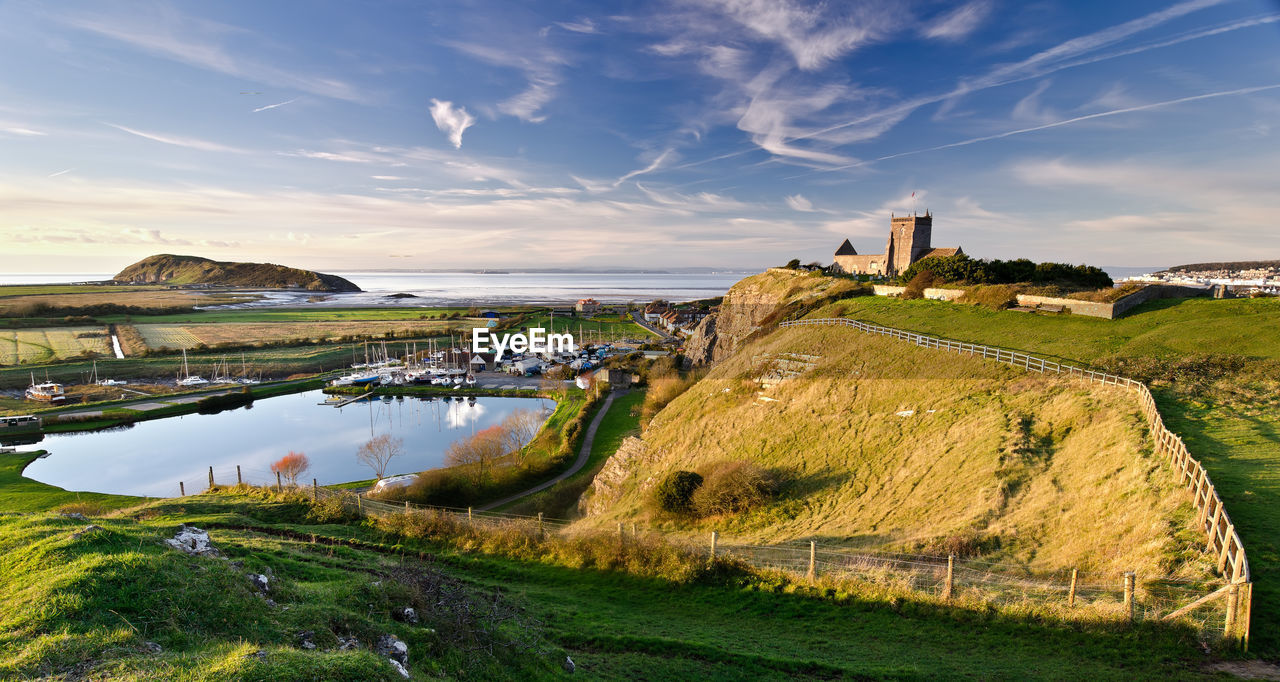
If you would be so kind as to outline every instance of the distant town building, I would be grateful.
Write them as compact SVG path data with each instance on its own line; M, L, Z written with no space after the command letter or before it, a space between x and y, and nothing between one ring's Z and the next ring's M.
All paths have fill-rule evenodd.
M579 313L591 314L599 311L600 305L594 298L584 298L577 301L575 305L575 311Z
M643 316L646 322L654 322L658 321L662 314L668 311L668 305L662 301L655 301L646 305L643 310Z
M860 255L847 238L834 253L835 266L845 273L852 274L893 277L904 271L914 263L924 258L950 256L964 253L960 247L948 248L934 248L931 244L932 214L928 212L922 216L914 214L902 217L891 216L891 230L884 254Z

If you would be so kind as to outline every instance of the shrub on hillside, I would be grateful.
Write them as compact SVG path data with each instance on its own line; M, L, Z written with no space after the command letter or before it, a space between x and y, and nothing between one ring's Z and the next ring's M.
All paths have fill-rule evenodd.
M989 285L987 286L975 286L968 288L958 302L977 305L994 310L1003 310L1017 303L1017 288L1011 285Z
M770 500L777 491L777 477L767 470L752 463L741 461L722 461L711 465L705 472L702 485L698 487L691 497L692 508L700 516L740 513L759 506Z
M703 483L703 477L695 472L679 470L669 473L654 490L654 500L660 510L672 513L687 513L692 511L692 499L695 493Z
M677 374L670 374L651 379L645 398L642 410L642 425L647 425L659 411L686 391L697 381L695 377L682 377Z
M926 269L918 271L907 284L904 291L901 295L902 299L912 300L923 298L925 289L933 287L941 282L941 278L932 271Z

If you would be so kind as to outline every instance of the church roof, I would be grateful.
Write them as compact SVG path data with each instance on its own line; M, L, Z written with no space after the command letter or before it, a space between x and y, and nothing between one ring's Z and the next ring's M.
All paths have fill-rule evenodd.
M848 239L845 239L843 242L835 252L834 256L857 255L857 252Z
M958 253L962 253L962 249L958 246L953 248L934 248L929 251L922 254L920 258L937 257L945 257L957 255Z

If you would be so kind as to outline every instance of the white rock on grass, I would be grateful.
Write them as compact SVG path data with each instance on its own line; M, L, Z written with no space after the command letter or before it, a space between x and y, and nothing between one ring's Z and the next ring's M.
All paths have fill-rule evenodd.
M386 656L404 666L408 666L408 649L407 644L400 640L395 635L385 634L380 636L376 644L375 651L381 655Z
M184 524L177 532L173 538L164 540L168 546L193 556L218 556L219 552L212 544L207 532L193 526L188 526Z
M388 661L392 666L403 678L408 679L411 677L408 671L404 666L394 659L389 658Z

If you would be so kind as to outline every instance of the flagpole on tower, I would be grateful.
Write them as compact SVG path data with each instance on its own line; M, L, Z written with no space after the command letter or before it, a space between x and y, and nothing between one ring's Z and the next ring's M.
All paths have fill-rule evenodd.
M916 213L916 201L915 199L916 193L914 190L911 194L911 210L913 217Z

